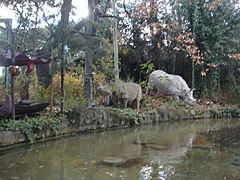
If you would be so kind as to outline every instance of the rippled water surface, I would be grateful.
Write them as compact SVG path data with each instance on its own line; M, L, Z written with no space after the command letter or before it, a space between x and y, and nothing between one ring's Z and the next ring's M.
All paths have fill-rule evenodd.
M11 150L0 152L0 179L4 180L12 179L57 180L61 179L72 180L87 179L92 180L125 179L129 180L172 179L240 179L240 127L240 119L221 119L219 120L200 120L177 122L165 122L153 125L109 131L105 132L82 134L78 136L64 138L52 141L15 148Z

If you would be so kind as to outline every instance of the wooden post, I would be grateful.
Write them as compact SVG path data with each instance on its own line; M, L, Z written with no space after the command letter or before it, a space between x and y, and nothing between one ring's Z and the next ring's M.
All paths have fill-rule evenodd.
M15 120L15 100L14 85L14 76L12 73L11 78L11 88L12 104L12 119ZM15 37L11 29L12 39L11 54L11 60L12 64L15 64L15 47L14 49L15 41Z
M12 29L12 19L6 19L5 24L6 24L7 34L8 46L7 53L11 55L10 58L11 56L11 64L14 65L15 63L15 47L14 49L15 44L15 40L14 37L15 39ZM15 120L15 100L14 95L15 97L14 92L14 76L15 75L11 74L11 93L12 109L12 119Z

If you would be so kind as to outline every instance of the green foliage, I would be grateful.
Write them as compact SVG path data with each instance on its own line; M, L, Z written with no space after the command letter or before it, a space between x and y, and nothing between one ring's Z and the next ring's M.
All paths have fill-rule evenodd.
M20 121L13 120L9 119L5 119L0 121L0 130L11 131L21 131L26 137L30 142L33 142L36 137L35 135L39 133L42 133L46 127L49 127L54 134L56 135L60 132L59 125L66 119L65 115L57 116L53 114L51 115L46 115L42 116L30 117L23 119ZM42 134L42 135L44 139L44 134Z
M41 103L44 102L50 102L50 97L51 87L46 87L37 83L37 82L34 83L29 86L29 92L30 98L32 101Z
M95 49L94 61L95 63L93 64L97 67L96 68L95 72L106 74L109 78L109 79L113 79L115 75L114 68L113 51L113 45L108 39L102 38L100 40L100 44L101 45L97 44L98 46L94 45L97 46L93 49Z
M215 118L224 118L222 117L231 118L239 118L240 116L240 108L236 107L226 107L228 108L218 109L214 109L210 110L211 116Z
M234 34L236 33L234 29L236 29L237 25L240 21L239 14L239 9L236 9L236 1L229 1L225 0L221 1L215 1L197 0L192 2L190 1L182 1L182 8L178 10L179 15L184 19L188 30L192 32L197 46L201 53L203 58L201 63L196 65L196 72L197 76L202 75L202 77L197 77L196 86L201 95L208 92L210 96L215 96L218 91L219 84L219 66L230 63L224 58L225 54L226 54L238 51L236 48L230 47L236 36Z
M107 83L108 77L108 76L102 73L97 73L99 74L94 74L93 79L93 81L96 87L98 84L102 84L102 85Z
M186 78L190 77L187 81L190 82L191 79L190 74L191 67L192 62L185 61L189 59L194 60L196 66L195 71L195 79L196 87L199 94L209 93L208 96L215 96L221 86L219 76L219 67L230 63L224 56L228 53L239 53L239 30L238 25L240 21L240 9L236 5L237 1L229 1L225 0L221 1L210 1L202 0L188 1L182 0L178 1L172 0L169 4L173 11L168 14L160 11L156 11L161 14L159 17L154 19L154 16L150 16L146 13L144 19L140 13L130 20L135 23L132 27L132 34L129 44L133 44L133 48L129 56L135 58L133 54L139 54L139 48L142 53L140 58L143 63L148 58L157 68L165 70L169 72L174 68L173 72L182 75ZM144 44L140 41L146 41L143 36L138 35L141 24L148 26L153 22L159 26L155 27L157 31L148 36L148 41L152 45L148 46L140 46ZM162 39L161 32L167 32L167 40L170 39L171 43L166 47L161 46ZM161 26L161 17L165 18L166 27ZM133 14L138 11L137 8L132 7L132 10L128 10ZM186 52L180 51L180 47L185 48ZM155 25L149 27L150 30L154 30ZM160 1L155 1L155 8ZM184 37L178 41L177 42L178 37ZM176 53L176 66L174 55ZM190 35L188 40L186 34ZM151 8L146 7L150 11L151 13ZM179 48L176 52L174 48ZM227 84L224 82L223 86Z
M50 87L46 87L42 85L39 84L37 78L36 73L34 73L34 70L32 73L26 72L26 67L21 67L21 72L14 80L14 86L15 100L21 100L21 95L24 94L29 94L29 100L40 103L45 102L49 102L50 96Z
M144 72L147 76L148 78L150 74L155 68L154 64L152 62L148 61L148 62L141 64L140 65L141 70L144 71Z
M195 82L197 91L201 95L216 96L218 88L222 86L235 87L234 83L237 75L232 71L232 77L229 73L229 83L219 84L220 80L220 67L227 65L231 66L232 70L236 71L236 63L231 64L225 55L231 53L239 53L239 41L240 35L239 31L240 13L239 4L238 0L196 0L192 1L188 0L158 0L154 1L131 1L123 7L118 3L117 10L121 20L118 21L118 30L119 56L121 61L120 72L121 79L132 79L136 82L141 82L142 87L146 87L147 83L148 75L154 68L161 69L181 75L185 78L187 82L191 82L191 66L193 57L200 53L202 59L199 62L195 61L195 76L193 82ZM2 4L10 5L15 9L18 16L19 24L18 29L14 30L16 34L16 50L24 50L37 53L40 48L49 52L51 44L60 37L56 30L59 25L54 21L59 14L54 13L60 11L62 3L50 0L30 1L17 1L3 0ZM113 64L112 23L110 19L105 17L93 22L97 29L96 36L92 37L85 36L84 32L85 28L76 29L67 37L67 43L70 48L71 53L75 58L79 52L79 49L83 50L86 44L91 47L92 57L91 68L97 73L102 73L106 75L111 79L114 77ZM83 101L81 84L79 91L74 90L74 85L67 84L66 89L66 106L71 107ZM49 101L50 97L50 90L36 84L30 86L30 97L37 102ZM110 1L104 0L99 3L100 11L106 16L111 6ZM60 86L56 86L55 103L59 104L62 100L59 92ZM191 38L186 40L189 42L182 41L177 42L177 38L181 35L185 36L187 33L191 34ZM179 46L188 49L188 53L181 51L176 52L174 48ZM82 23L86 26L83 21L78 23L73 22L68 24L70 29ZM41 28L37 25L44 22L48 26L45 28ZM0 38L3 42L6 42L5 34L1 33ZM79 69L74 76L82 74L83 69ZM51 6L55 10L47 12ZM196 48L190 47L191 41ZM163 44L164 40L168 42L168 45ZM15 85L17 91L19 86ZM192 57L188 54L192 52ZM73 80L73 76L68 78Z
M2 130L11 131L18 130L18 124L20 124L16 121L7 119L2 119L0 122L0 129Z
M124 115L125 117L126 115L129 119L133 120L136 125L141 125L142 121L142 120L141 116L139 116L136 110L129 108L125 109L122 109L120 113Z
M145 78L146 76L146 80L142 81L141 80L141 85L143 88L147 87L148 81L149 76L150 74L155 68L154 64L152 62L148 61L148 62L141 64L140 65L141 73L144 74Z
M71 72L67 72L69 73L65 73L64 82L65 96L65 100L64 98L66 109L67 109L71 108L80 104L83 104L85 101L84 94L83 96L84 91L83 86L83 77L81 76L76 76ZM61 88L58 87L61 87L60 82L61 78L60 74L56 74L54 77L54 86L53 84L54 92L54 102L59 105L61 102Z

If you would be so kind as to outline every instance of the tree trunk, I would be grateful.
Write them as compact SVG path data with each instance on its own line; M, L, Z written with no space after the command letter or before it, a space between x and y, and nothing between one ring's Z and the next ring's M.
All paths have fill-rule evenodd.
M67 26L69 22L69 14L71 10L72 2L72 0L64 0L61 10L61 19L59 24L58 25L57 29L54 34L53 37L53 49L57 48L60 43L65 42L67 35Z
M50 84L50 76L49 65L47 64L40 64L36 65L36 66L38 81L39 84L45 86L43 87L48 87Z

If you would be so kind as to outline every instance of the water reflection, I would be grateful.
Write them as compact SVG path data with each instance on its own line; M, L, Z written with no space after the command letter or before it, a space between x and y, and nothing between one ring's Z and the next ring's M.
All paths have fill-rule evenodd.
M226 127L230 128L240 126L240 120L223 120L207 120L176 122L166 122L153 125L98 133L91 133L74 137L63 138L56 141L41 143L19 148L6 152L0 152L0 179L34 179L38 180L47 179L95 179L99 180L118 179L138 179L143 180L148 179L169 179L176 178L185 179L191 177L194 179L216 179L215 177L222 179L225 177L230 178L236 178L240 171L239 170L240 155L236 148L221 146L216 145L216 142L211 142L203 134Z

